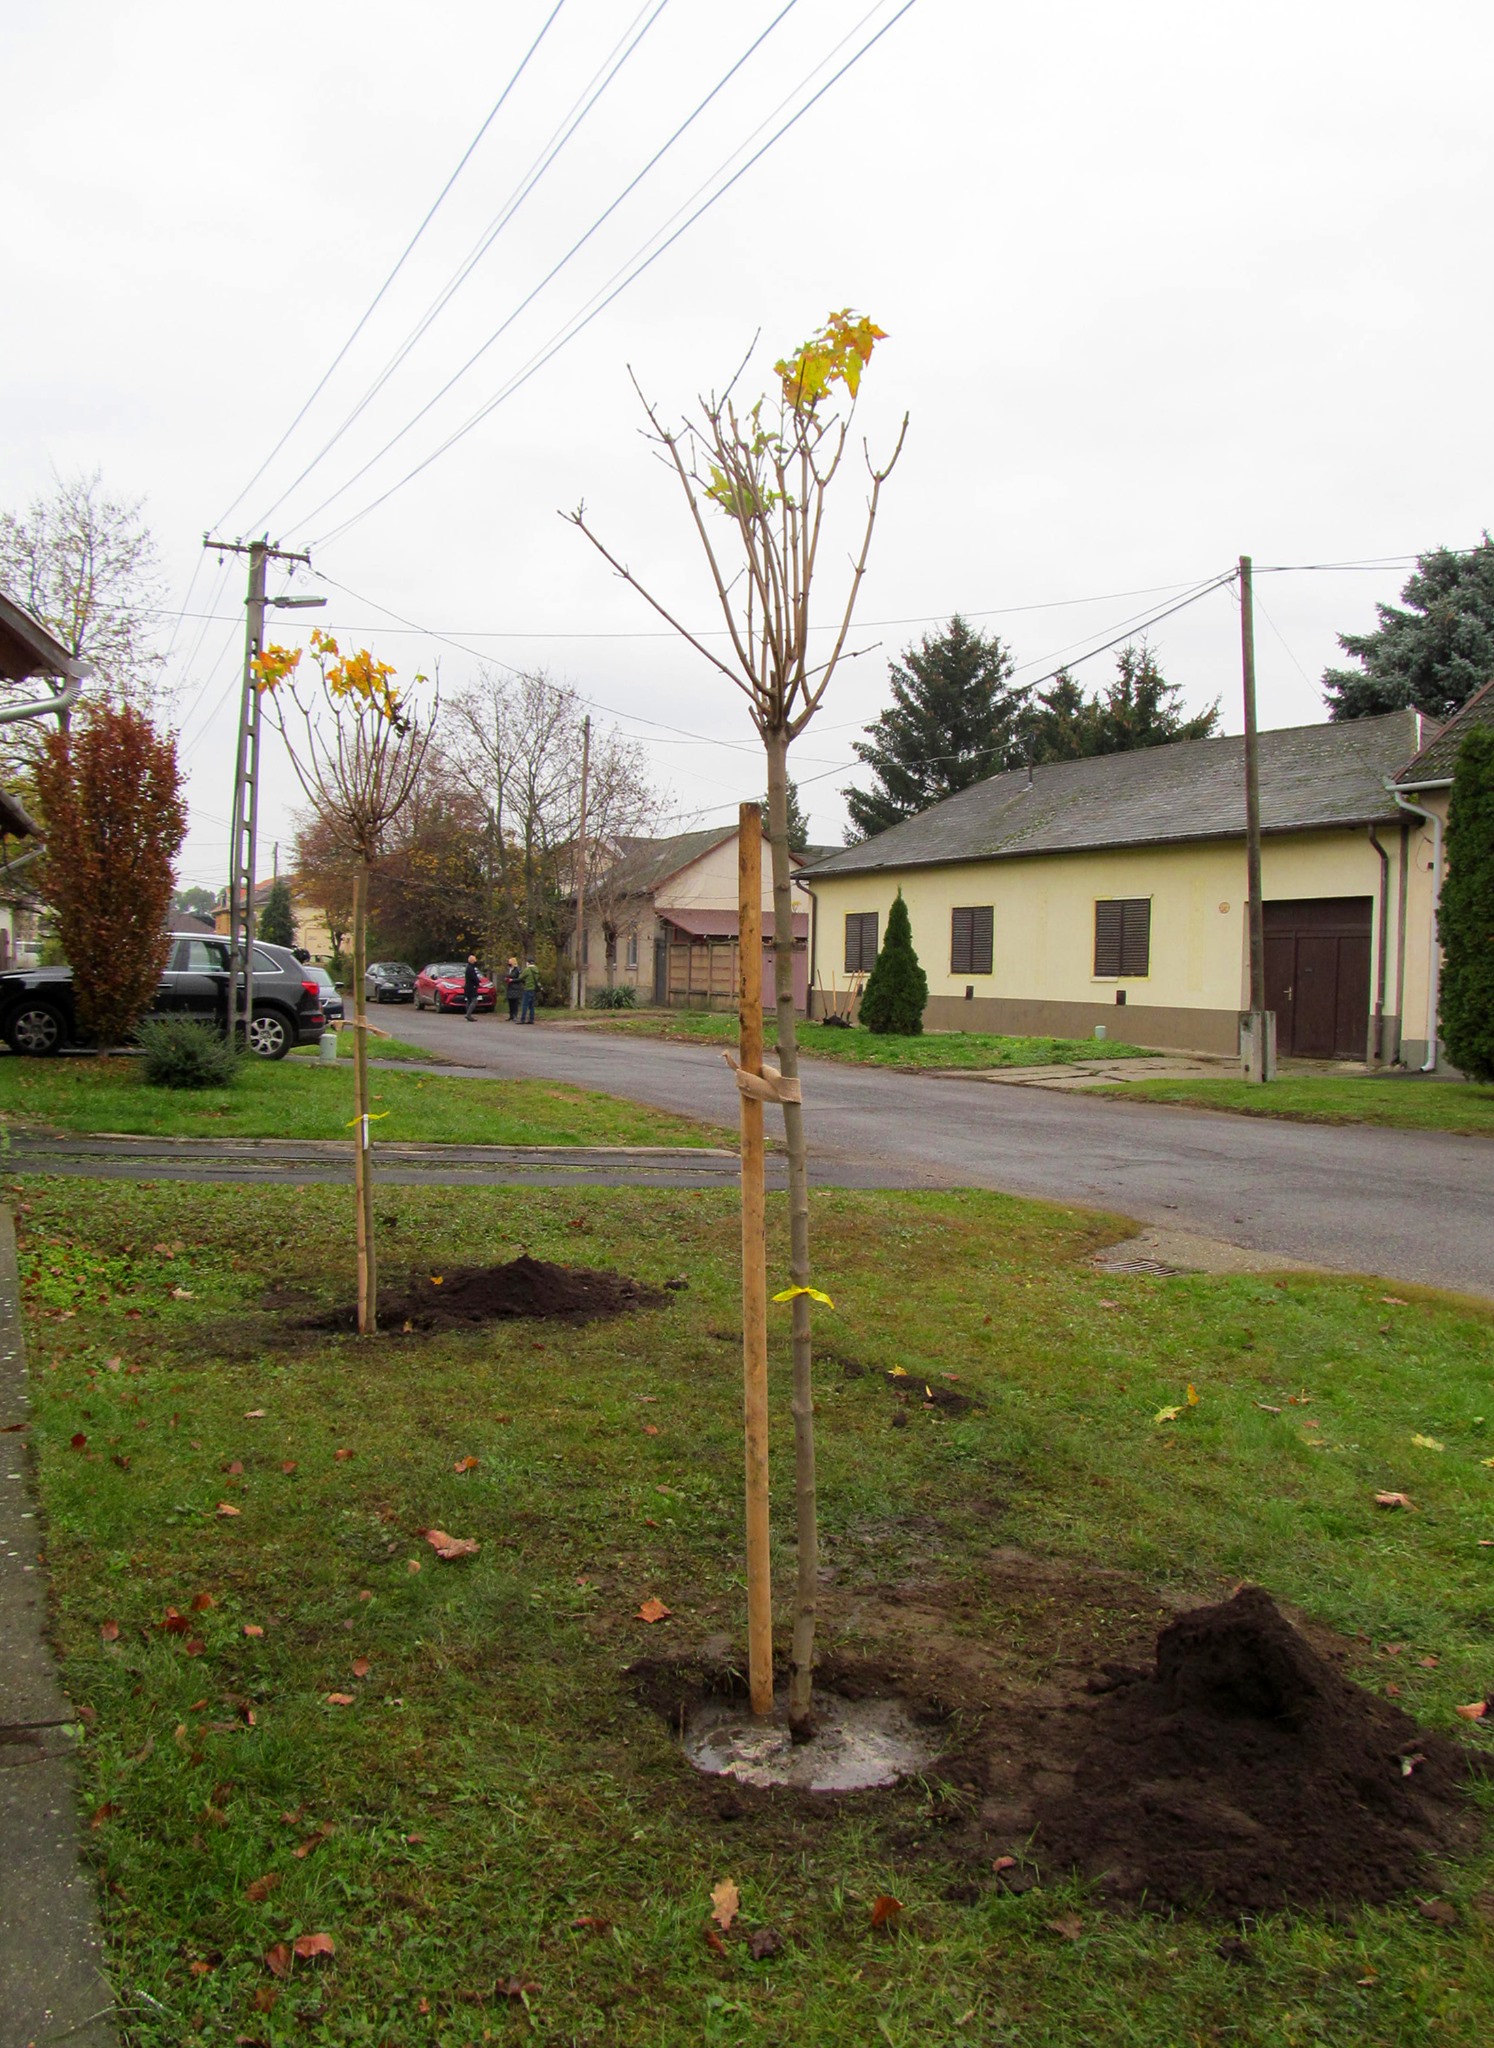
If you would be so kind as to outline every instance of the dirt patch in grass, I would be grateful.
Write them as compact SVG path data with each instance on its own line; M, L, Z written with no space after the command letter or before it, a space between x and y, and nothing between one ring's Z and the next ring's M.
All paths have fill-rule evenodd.
M427 1333L516 1319L559 1321L575 1325L664 1304L670 1293L616 1272L561 1265L523 1255L504 1264L448 1268L440 1274L422 1273L410 1275L403 1285L380 1289L379 1316L385 1329ZM315 1329L356 1329L356 1306L349 1306L308 1320L303 1327Z
M1061 1884L1076 1871L1117 1901L1226 1917L1290 1907L1380 1903L1432 1878L1433 1861L1475 1852L1481 1824L1466 1788L1485 1760L1344 1676L1347 1648L1319 1630L1310 1642L1258 1587L1244 1587L1226 1602L1177 1615L1123 1576L1005 1552L993 1558L984 1582L888 1589L828 1606L827 1632L837 1640L817 1672L820 1685L844 1698L898 1697L916 1722L940 1731L940 1755L921 1782L850 1795L891 1828L903 1850L946 1863L954 1894ZM744 1691L745 1680L728 1644L716 1638L691 1657L651 1660L632 1669L636 1697L678 1732L696 1700ZM801 1841L816 1812L845 1811L845 1799L692 1779L685 1794L697 1810Z

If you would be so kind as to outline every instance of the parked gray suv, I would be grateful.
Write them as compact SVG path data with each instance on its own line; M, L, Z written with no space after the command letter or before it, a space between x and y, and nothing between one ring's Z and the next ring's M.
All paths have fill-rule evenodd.
M254 1010L249 1032L249 1051L264 1059L281 1059L298 1043L316 1043L326 1024L320 988L289 949L257 940L253 953ZM80 1039L69 966L0 973L0 1035L16 1054L45 1057ZM189 1017L227 1033L230 943L226 936L175 934L149 1017Z

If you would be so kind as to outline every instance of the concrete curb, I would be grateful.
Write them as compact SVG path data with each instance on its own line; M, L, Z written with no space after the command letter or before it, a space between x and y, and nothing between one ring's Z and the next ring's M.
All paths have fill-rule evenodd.
M65 2039L69 2048L117 2048L114 1998L101 1970L103 1948L92 1879L80 1856L78 1807L67 1727L72 1718L46 1638L46 1576L39 1559L37 1508L27 1476L25 1434L0 1436L0 1800L0 2048L36 2048ZM14 1228L10 1209L0 1208L0 1429L26 1421L29 1412Z

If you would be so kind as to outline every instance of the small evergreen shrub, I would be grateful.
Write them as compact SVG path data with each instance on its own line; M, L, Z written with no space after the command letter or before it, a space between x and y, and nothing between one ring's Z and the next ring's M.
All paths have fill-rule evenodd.
M1447 869L1438 910L1438 932L1445 956L1439 1003L1441 1033L1449 1059L1473 1082L1494 1084L1494 727L1471 730L1460 748L1451 791L1446 840Z
M632 984L620 984L610 988L600 987L591 991L588 998L588 1006L603 1011L635 1009L637 1005L637 990Z
M928 983L915 952L907 908L900 890L888 915L885 938L861 995L860 1022L874 1034L921 1035L924 1009L928 999Z
M145 1080L152 1085L185 1090L230 1086L239 1074L239 1058L227 1041L211 1027L186 1018L163 1018L146 1021L135 1034L144 1054L143 1068Z

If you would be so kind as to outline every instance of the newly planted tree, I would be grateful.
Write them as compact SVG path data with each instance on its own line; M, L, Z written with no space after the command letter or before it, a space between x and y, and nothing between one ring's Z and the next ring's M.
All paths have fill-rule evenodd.
M377 1272L373 1206L365 987L368 883L370 870L382 852L389 827L412 797L431 740L436 712L418 723L405 708L390 665L376 661L366 649L343 658L334 639L314 632L311 643L320 686L303 699L293 685L302 654L271 645L254 663L258 687L269 696L296 773L318 825L355 865L352 890L355 1124L359 1333L372 1334L377 1326Z
M42 887L55 913L65 956L71 964L77 1017L84 1030L107 1048L126 1039L152 1003L169 950L168 922L173 889L173 866L188 825L173 738L161 735L139 710L103 704L83 724L45 735L34 772L37 798L47 828Z
M584 506L569 516L609 563L709 665L742 691L766 750L775 919L775 985L784 1126L789 1163L790 1253L796 1471L797 1571L789 1698L790 1726L799 1737L809 1733L818 1581L818 1551L813 1411L808 1176L795 1027L788 751L822 702L845 649L868 557L883 484L899 456L908 424L905 416L889 459L879 465L866 456L869 490L847 574L831 598L828 651L815 659L811 637L827 510L847 452L860 377L883 330L843 310L794 354L777 363L778 393L740 410L730 385L722 396L701 397L697 415L671 427L640 393L652 441L679 483L726 625L730 652L718 652L645 587L587 524Z

